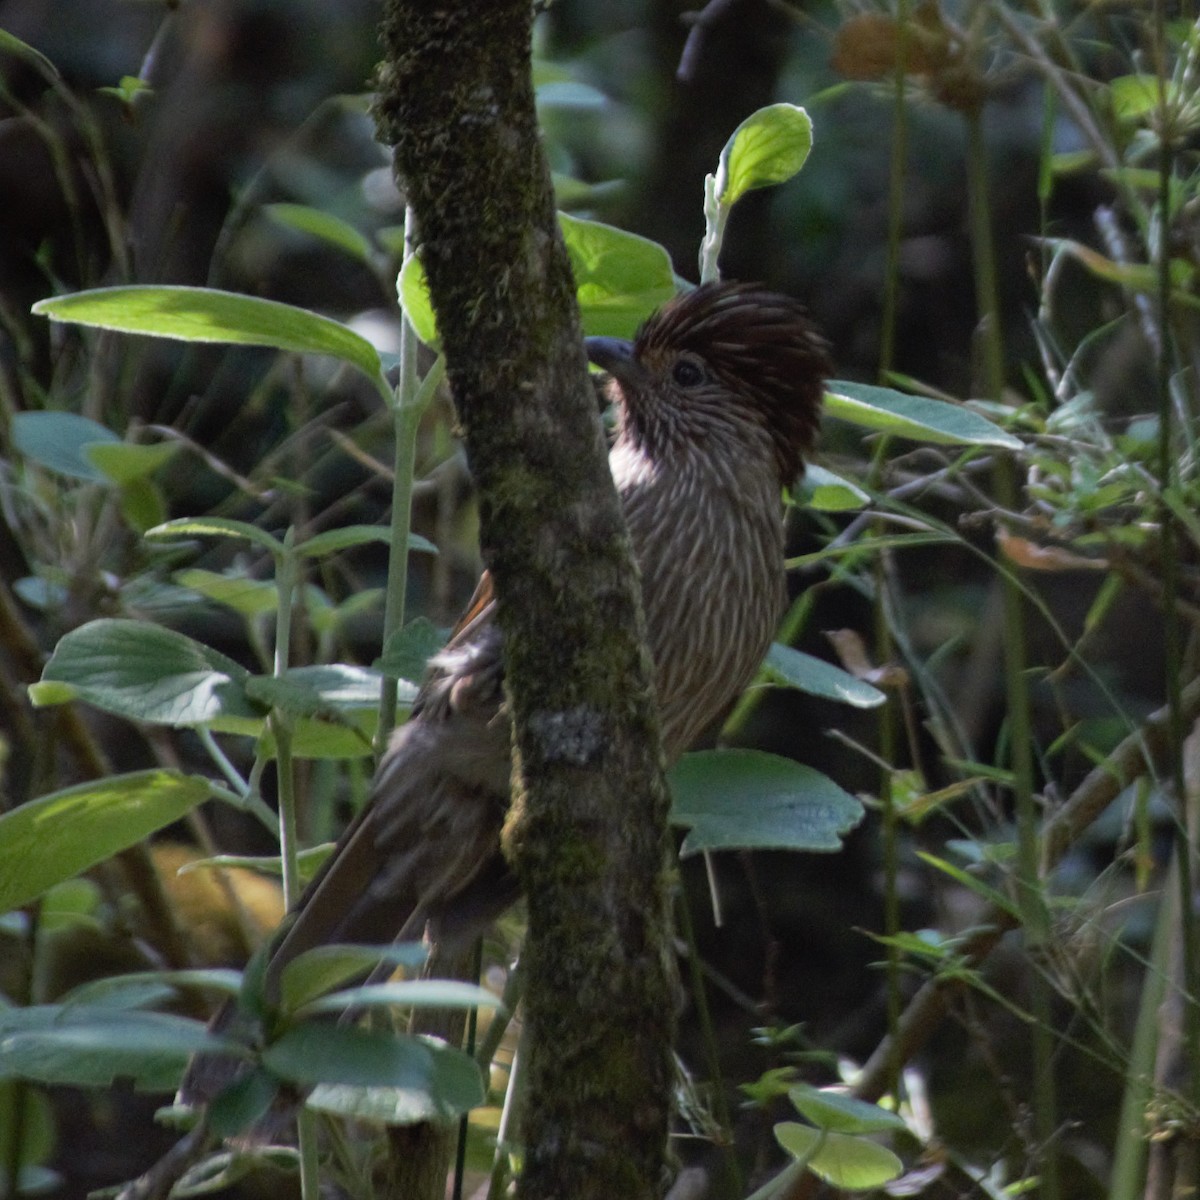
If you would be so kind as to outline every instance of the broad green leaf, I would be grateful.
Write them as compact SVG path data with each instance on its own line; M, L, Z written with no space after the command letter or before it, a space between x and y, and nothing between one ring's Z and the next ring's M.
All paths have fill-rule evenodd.
M292 754L298 758L324 760L362 758L371 755L373 748L372 742L377 724L377 708L347 705L341 714L324 713L321 718L300 717L292 728ZM264 719L220 716L208 723L212 731L255 739L259 743L255 750L268 760L276 756L276 745ZM416 689L409 687L400 694L399 703L404 706L410 705Z
M55 320L123 332L188 341L262 346L298 353L329 354L354 366L379 385L383 377L378 354L369 341L337 321L289 304L213 289L192 287L135 285L97 289L41 300L33 306L33 313Z
M257 1066L241 1075L225 1088L207 1105L206 1114L208 1128L219 1138L231 1137L250 1127L267 1114L279 1090L279 1080L262 1067Z
M671 814L671 823L689 829L680 851L682 856L710 850L741 849L839 850L841 836L858 824L864 812L861 803L819 772L780 756L749 750L713 750L685 754L669 775L674 801Z
M1160 107L1160 84L1158 76L1154 74L1118 76L1109 81L1107 88L1114 115L1120 120L1135 121L1154 112ZM1168 107L1172 104L1175 90L1170 81L1164 81Z
M146 530L160 524L167 516L166 503L159 488L148 479L136 479L120 486L120 503L122 515L131 529L140 534L144 534Z
M307 1003L297 1013L297 1017L307 1017L323 1013L340 1013L351 1007L358 1009L403 1007L408 1008L446 1008L465 1009L502 1007L501 1000L488 990L477 985L447 979L417 979L366 985L336 991Z
M147 987L163 993L168 999L176 995L179 988L213 992L222 997L236 997L240 991L242 980L241 971L222 968L195 969L137 972L93 980L78 986L62 997L62 1004L76 1007L85 1005L129 1009L144 1006Z
M810 463L806 467L804 477L798 490L800 494L798 501L807 507L820 511L839 512L861 509L870 502L870 496L852 482L817 464Z
M191 568L175 572L173 579L178 585L191 590L215 602L226 606L243 616L253 617L275 612L278 601L277 587L270 581L251 578L243 574L225 574L197 568Z
M247 697L265 707L276 707L298 718L292 732L292 753L298 757L323 759L364 757L372 752L372 738L376 727L381 685L380 676L371 669L342 664L329 664L288 669L282 676L251 676L243 682ZM210 722L213 730L261 739L259 752L269 758L275 755L275 744L262 714L250 718L222 713ZM417 690L412 685L401 685L398 700L403 705L411 704Z
M191 1056L197 1052L242 1055L242 1049L229 1040L209 1033L203 1022L173 1015L96 1007L45 1005L0 1010L0 1078L22 1078L52 1085L107 1087L119 1080L130 1080L139 1091L170 1091L176 1087Z
M321 664L290 668L279 678L306 689L316 696L323 706L348 712L358 709L373 709L378 706L382 681L379 674L373 669L350 664Z
M446 1121L459 1116L482 1104L485 1098L481 1073L471 1058L461 1051L433 1038L410 1039L429 1054L427 1062L413 1064L417 1068L390 1085L359 1086L331 1083L318 1085L306 1100L308 1107L323 1112L393 1125L403 1125L432 1120Z
M848 1190L865 1190L877 1188L900 1175L903 1169L902 1161L888 1149L862 1137L826 1132L793 1122L783 1122L773 1127L777 1141L792 1156L805 1162L809 1170L836 1187Z
M440 337L424 268L418 255L414 253L405 259L397 282L399 299L404 312L420 340L426 345L437 350L440 345Z
M575 217L559 212L559 223L570 258L577 286L577 298L585 331L588 335L631 337L650 314L675 294L676 284L669 254L660 244L609 225Z
M434 1081L434 1053L425 1041L385 1031L307 1022L292 1027L264 1050L263 1063L282 1078L304 1085L341 1084L362 1087L395 1087L427 1093Z
M915 440L937 444L976 445L1018 450L1024 445L1021 441L970 409L942 401L902 393L893 389L847 381L829 381L824 399L824 413L860 426Z
M85 449L102 445L121 445L120 438L109 429L81 415L65 412L25 412L15 414L12 419L13 442L20 452L40 465L67 476L92 482L108 483L108 478L88 457Z
M296 552L302 556L314 558L334 553L352 547L370 543L390 543L390 529L384 526L368 525L350 525L318 534L296 545ZM410 531L408 537L408 547L410 551L438 554L437 547L428 539Z
M368 974L383 962L395 968L419 968L428 958L428 950L421 943L401 943L388 946L375 946L339 944L317 947L300 955L284 967L280 982L282 1008L289 1013L339 987L347 981Z
M170 824L210 797L213 788L205 778L162 769L115 776L65 789L28 802L0 816L0 913L12 910L30 902L57 883L74 876Z
M437 628L427 618L418 617L406 624L388 639L381 657L374 666L387 677L403 681L417 682L422 679L429 658L441 650L446 641L445 633Z
M905 1123L901 1117L876 1105L826 1089L819 1089L806 1084L799 1084L790 1088L788 1094L792 1103L805 1118L820 1129L846 1134L863 1134L906 1129Z
M57 884L43 893L39 910L39 934L67 928L83 926L93 931L99 928L94 915L100 904L100 891L96 884L89 878L71 878Z
M280 555L284 550L283 543L272 535L250 523L226 518L207 517L203 518L182 518L169 521L147 531L144 536L151 540L162 540L206 536L212 536L244 539Z
M864 708L875 708L886 701L885 693L836 666L816 657L777 643L773 643L764 661L762 670L770 682L792 687L810 694Z
M723 149L716 175L716 196L722 206L730 208L748 191L785 182L802 168L812 148L812 123L803 107L780 102L760 109L739 125Z
M630 337L650 314L675 294L676 283L669 255L659 243L600 222L586 220L559 212L559 223L572 265L584 330L588 335ZM415 254L404 263L398 284L402 304L420 339L430 347L438 347L438 333L424 269Z
M202 724L220 716L254 717L260 714L245 696L244 685L250 672L229 658L187 636L146 622L104 618L72 630L60 640L42 673L45 681L71 685L76 697L114 714L132 719L180 727ZM30 688L36 704L46 698Z
M146 478L164 465L180 451L182 445L177 442L164 442L149 444L104 441L87 445L83 449L84 457L108 479L117 484L124 485Z
M264 206L263 210L270 218L290 228L317 238L343 251L362 263L370 260L370 247L366 238L353 226L344 220L320 209L305 205L289 203L274 203Z

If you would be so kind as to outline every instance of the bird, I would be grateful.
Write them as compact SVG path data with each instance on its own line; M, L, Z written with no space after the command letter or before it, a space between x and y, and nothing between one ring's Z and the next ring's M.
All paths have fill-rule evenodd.
M783 490L795 482L815 441L829 362L827 344L799 302L759 285L717 281L679 295L648 318L631 341L609 337L586 338L587 357L607 376L601 390L616 412L609 461L638 568L665 758L673 763L749 683L766 654L786 603ZM518 888L501 852L500 836L511 788L511 731L503 694L504 655L491 576L485 573L446 646L432 658L408 719L392 733L365 805L304 891L266 963L263 987L268 1002L278 999L282 969L303 952L319 945L426 939L436 944L460 943L483 929L518 897Z

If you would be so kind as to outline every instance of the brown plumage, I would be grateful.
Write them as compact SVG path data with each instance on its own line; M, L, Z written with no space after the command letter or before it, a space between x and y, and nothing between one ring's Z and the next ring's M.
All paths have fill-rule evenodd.
M781 491L798 474L815 434L827 361L824 344L797 303L755 286L712 283L671 302L645 323L634 343L590 338L588 355L611 375L606 388L620 421L610 460L639 566L666 753L673 761L747 683L767 650L784 602L784 550ZM488 575L448 644L433 660L409 720L393 734L366 806L300 900L296 916L267 966L266 995L273 998L283 966L302 951L327 942L381 942L423 935L449 940L478 929L515 899L515 887L500 853L499 834L510 789L510 729L502 708L502 647Z

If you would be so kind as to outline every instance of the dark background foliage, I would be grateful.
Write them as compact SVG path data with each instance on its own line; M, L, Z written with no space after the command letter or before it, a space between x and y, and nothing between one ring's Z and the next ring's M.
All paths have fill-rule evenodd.
M12 53L0 59L0 447L13 414L56 405L84 413L122 433L139 425L171 425L224 466L190 456L171 477L170 515L219 512L270 527L379 521L386 513L390 428L374 397L354 379L266 353L112 337L55 339L29 306L50 293L124 282L211 285L299 304L352 322L388 347L397 335L393 287L403 206L366 113L378 6L365 0L217 0L174 7L109 0L3 0L0 25L48 57L58 80ZM695 280L703 185L732 129L754 109L779 99L807 105L816 127L815 151L798 181L751 196L733 215L722 270L802 297L831 339L841 377L873 380L878 370L889 208L890 100L885 89L844 82L832 64L841 12L830 3L731 2L690 42L684 2L560 0L539 23L539 62L555 65L562 91L543 95L543 116L555 169L575 181L563 205L663 242L681 276ZM726 923L713 926L703 869L686 870L729 1078L744 1082L801 1054L810 1078L828 1080L832 1055L865 1058L885 1029L880 949L864 932L882 928L884 903L877 821L871 817L839 856L727 855L715 865ZM969 239L962 123L943 107L913 102L899 254L895 370L955 397L977 394L976 294ZM1093 242L1093 213L1114 194L1094 173L1062 177L1040 209L1037 188L1045 152L1042 86L1016 70L998 80L984 112L1009 383L1020 386L1037 358L1029 318L1038 305L1033 237L1044 228ZM973 744L991 749L1006 714L995 584L967 547L906 554L900 587L913 652L922 659L947 646L937 671ZM958 1154L984 1164L1005 1159L1018 1176L1031 1150L1025 1110L1028 1058L1004 1053L1023 1025L1001 1006L969 995L923 1062L938 1131ZM57 585L56 602L23 610L43 650L84 619L131 606L122 582L146 567L130 532L15 510L0 527L0 572L8 585L36 578ZM444 406L424 434L415 527L443 547L439 560L417 562L409 591L414 609L449 624L477 573L469 485ZM846 742L876 745L876 718L788 693L759 704L737 737L820 766L850 790L876 791L876 768ZM58 1155L65 1197L137 1172L152 1148L145 1103L62 1095ZM1060 1054L1062 1120L1073 1195L1100 1194L1121 1076L1084 1049ZM1127 708L1140 714L1162 702L1159 617L1148 601L1123 597L1088 649ZM983 838L1008 816L1003 802L906 837L898 888L905 927L955 930L971 919L970 900L914 857L950 834ZM28 673L8 654L0 727L13 750L2 778L6 802L17 803L71 776L52 714L24 715L16 686ZM1135 336L1111 339L1093 373L1101 413L1121 417L1149 406L1149 360ZM270 217L274 203L306 204L338 216L387 247L359 261ZM824 629L873 630L872 602L858 590L822 584L802 644L829 658ZM1064 708L1097 728L1114 717L1092 684L1078 676L1036 695L1042 746L1054 739ZM1074 639L1099 586L1098 575L1051 576L1043 598ZM383 555L365 550L343 558L318 581L337 600L382 584ZM176 622L241 660L254 657L241 622L199 606ZM340 824L349 798L312 767L306 830L316 841ZM164 748L133 730L96 725L114 765L127 769L155 761ZM1081 270L1068 267L1069 315L1081 334L1109 317L1105 300ZM1091 46L1097 77L1121 72L1135 33L1115 16ZM736 1117L748 1167L756 1171L774 1154L768 1112L749 1108ZM347 621L340 633L342 655L370 663L378 633L378 610ZM1112 855L1103 832L1073 857L1064 887L1084 887ZM998 955L989 982L1022 1005L1028 967L1017 952ZM106 972L105 946L95 942L62 955L69 978ZM219 843L263 850L251 826L221 811L212 818ZM1055 763L1053 787L1066 792L1092 764L1082 752ZM863 450L844 429L830 429L824 451L833 460ZM1053 663L1058 646L1040 624L1031 631L1031 660ZM682 1053L693 1064L701 1058L692 1005L686 1007ZM126 101L110 92L124 76L143 78L151 90ZM795 552L816 548L821 529L796 521ZM1078 136L1065 121L1051 132L1055 150L1076 149ZM236 560L218 546L200 564L220 570ZM926 738L928 784L946 783ZM953 523L955 501L930 506ZM1054 1016L1069 1025L1073 1010L1064 999ZM66 980L40 980L48 999ZM752 1045L750 1028L775 1030ZM195 754L185 737L171 753ZM798 572L796 593L816 579Z

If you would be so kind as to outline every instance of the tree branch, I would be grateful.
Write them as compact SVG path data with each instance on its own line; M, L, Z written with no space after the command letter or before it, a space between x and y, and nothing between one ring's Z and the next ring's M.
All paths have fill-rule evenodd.
M381 137L394 146L396 171L417 218L420 246L480 502L482 552L494 580L505 649L515 751L514 803L505 832L506 850L529 900L526 1009L532 1036L521 1197L648 1197L659 1194L664 1176L673 1005L668 972L665 859L667 803L636 578L584 359L570 267L557 227L552 189L539 138L530 75L529 0L487 0L436 7L409 0L389 0L381 29L385 54L377 112Z

